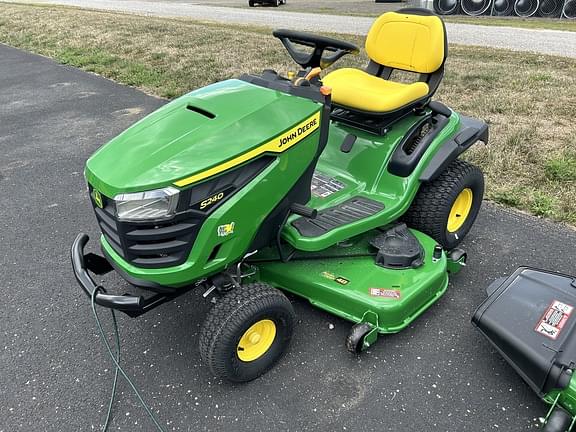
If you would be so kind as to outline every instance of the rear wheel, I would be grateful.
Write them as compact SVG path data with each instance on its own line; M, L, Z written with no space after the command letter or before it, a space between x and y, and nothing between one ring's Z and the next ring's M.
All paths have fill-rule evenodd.
M249 7L254 7L255 5L254 0L250 0L248 1Z
M216 376L234 382L243 382L252 380L263 374L279 360L289 343L292 336L295 316L290 301L278 290L264 283L253 283L233 290L220 299L209 313L200 331L200 352L202 357Z
M411 206L403 218L409 226L429 235L437 241L446 249L452 249L459 245L471 229L480 209L484 192L484 179L481 170L477 167L467 162L460 160L454 160L439 177L430 183L422 185Z
M544 432L567 432L572 420L570 416L567 412L560 408L556 408L551 414L546 423L544 427Z

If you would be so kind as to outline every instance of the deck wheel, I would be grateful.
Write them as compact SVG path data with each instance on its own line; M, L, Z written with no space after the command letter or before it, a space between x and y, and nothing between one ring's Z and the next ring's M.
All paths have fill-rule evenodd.
M373 328L371 324L367 323L356 323L351 329L347 337L345 342L347 350L355 354L359 354L364 348L364 344L365 338L370 332Z

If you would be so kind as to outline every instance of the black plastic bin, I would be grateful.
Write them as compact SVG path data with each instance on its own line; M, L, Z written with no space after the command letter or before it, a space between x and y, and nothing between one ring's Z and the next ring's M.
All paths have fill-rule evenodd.
M472 322L531 387L536 392L542 397L555 388L563 389L567 387L572 376L572 372L576 365L576 336L574 332L576 321L576 277L524 267L520 267L510 277L497 280L488 289L488 298L481 304L473 315Z

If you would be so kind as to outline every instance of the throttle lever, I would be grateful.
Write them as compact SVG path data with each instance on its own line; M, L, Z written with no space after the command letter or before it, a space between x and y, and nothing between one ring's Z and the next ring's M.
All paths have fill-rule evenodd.
M306 80L311 81L313 78L318 77L319 77L322 71L322 68L318 67L314 67L309 71L305 77Z

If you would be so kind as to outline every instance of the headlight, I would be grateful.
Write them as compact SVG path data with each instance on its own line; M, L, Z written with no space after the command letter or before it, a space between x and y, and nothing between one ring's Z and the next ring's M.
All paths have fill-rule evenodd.
M173 215L176 209L179 191L171 187L144 192L120 194L114 197L116 208L117 217L121 220L142 220L162 218Z

